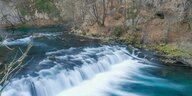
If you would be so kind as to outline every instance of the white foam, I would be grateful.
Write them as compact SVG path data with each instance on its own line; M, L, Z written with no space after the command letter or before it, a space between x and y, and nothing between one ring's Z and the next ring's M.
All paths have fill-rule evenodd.
M2 95L3 96L57 96L55 95L62 96L106 96L105 91L116 92L113 94L117 94L121 96L135 96L138 94L129 93L121 91L117 89L113 86L110 84L114 84L122 80L122 77L128 77L132 75L132 73L135 73L140 74L139 68L144 67L146 67L137 61L139 60L133 60L133 58L131 57L129 52L124 47L112 46L101 46L103 47L93 48L85 48L79 52L75 54L71 55L67 55L62 52L66 52L65 50L61 50L53 52L49 52L46 54L51 55L56 55L55 57L60 60L68 60L69 56L73 62L73 60L78 60L82 62L83 63L81 67L75 67L74 70L70 70L62 69L63 65L58 62L55 61L55 66L49 69L44 69L38 72L39 76L35 77L28 76L21 79L17 79L13 80L13 82L6 87ZM47 58L40 62L40 64L44 64L47 62ZM97 57L97 59L94 58L90 55L93 55ZM66 51L74 50L75 49L70 49ZM60 53L58 57L57 54Z
M47 37L54 37L62 34L57 32L55 33L36 33L32 34L34 35L34 38Z
M129 59L130 60L127 60L118 64L114 65L111 66L109 71L99 74L98 74L93 78L82 83L78 86L72 88L64 91L57 95L58 96L107 96L107 93L104 92L112 92L118 96L139 96L139 95L132 93L124 92L120 90L117 89L119 88L115 88L115 85L116 83L121 81L122 79L120 78L132 76L133 75L128 72L133 73L130 71L137 72L140 67L142 67L142 65L137 62L137 61Z
M27 37L13 40L9 39L4 40L2 43L3 44L9 46L16 45L29 44L32 40L32 36Z

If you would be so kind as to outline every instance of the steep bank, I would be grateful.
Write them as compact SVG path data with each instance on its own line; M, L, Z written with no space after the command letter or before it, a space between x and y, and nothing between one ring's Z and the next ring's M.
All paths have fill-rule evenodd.
M59 16L55 3L55 2L48 0L49 1L39 0L9 0L11 1L0 0L0 29L10 28L27 27L40 27L45 26L56 25L61 24L62 19L58 20Z
M192 49L191 51L192 46L192 42L191 37L192 37L190 13L191 5L190 7L191 2L187 1L179 0L161 1L163 0L150 1L148 0L144 1L136 0L136 2L131 2L127 5L122 5L120 9L113 12L106 16L105 22L105 26L101 26L96 24L89 26L85 26L83 25L80 29L73 31L77 34L84 35L94 38L99 38L105 41L116 41L130 45L130 44L143 49L149 49L156 52L160 59L161 57L163 63L170 65L187 66L191 67L192 63ZM127 16L121 11L125 10L127 6L129 6Z

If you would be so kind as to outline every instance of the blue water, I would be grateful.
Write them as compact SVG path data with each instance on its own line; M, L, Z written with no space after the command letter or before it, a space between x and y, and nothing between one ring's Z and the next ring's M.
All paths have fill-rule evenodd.
M192 96L192 72L190 68L178 67L170 66L166 66L157 62L158 58L144 51L144 57L148 56L151 59L139 58L137 54L143 52L134 48L130 48L124 45L114 44L107 45L100 43L100 41L77 36L65 32L63 32L57 28L54 30L42 29L37 31L34 37L31 37L30 33L21 32L21 33L10 36L4 43L13 48L19 47L23 50L26 48L28 43L32 41L33 46L28 55L26 62L32 58L33 58L15 78L10 83L5 89L2 95L5 96ZM11 59L11 55L4 60L7 62ZM13 51L10 55L15 53Z

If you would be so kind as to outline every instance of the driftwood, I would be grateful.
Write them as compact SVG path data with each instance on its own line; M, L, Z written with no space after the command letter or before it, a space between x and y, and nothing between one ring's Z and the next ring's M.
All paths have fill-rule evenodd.
M24 51L26 52L22 52L21 50L22 54L18 59L17 57L17 53L15 56L13 60L8 64L4 64L0 63L0 66L4 66L3 67L0 71L0 86L1 84L0 92L0 96L1 96L2 92L4 89L9 83L10 79L11 79L23 68L25 64L23 64L24 59L26 58L28 53L32 46L32 44L29 44L26 50ZM8 49L9 49L13 50L12 49L8 47Z

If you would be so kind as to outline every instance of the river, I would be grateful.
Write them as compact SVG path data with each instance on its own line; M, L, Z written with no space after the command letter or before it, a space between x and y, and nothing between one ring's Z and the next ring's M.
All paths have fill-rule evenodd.
M98 40L90 39L83 37L75 36L66 32L63 33L63 30L56 30L59 28L49 28L47 29L41 29L34 33L36 35L32 36L30 35L31 31L30 32L16 31L15 34L7 38L3 43L11 47L19 47L23 50L26 48L28 43L32 41L33 46L28 55L26 62L29 61L26 65L21 71L15 78L11 80L10 84L3 90L2 96L192 96L192 72L189 68L185 68L170 66L166 66L155 61L156 57L145 52L143 58L137 54L143 52L135 48L131 48L124 45L116 44L103 44ZM11 56L7 56L5 60L11 60ZM146 57L150 57L150 59L145 59ZM8 55L12 55L15 53L11 53ZM1 54L5 54L2 51Z

